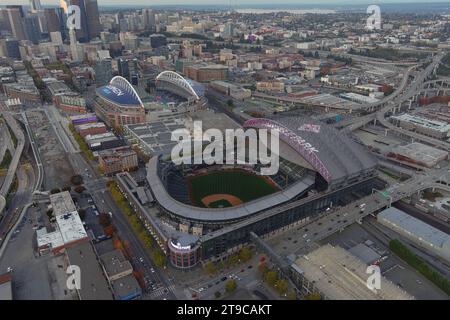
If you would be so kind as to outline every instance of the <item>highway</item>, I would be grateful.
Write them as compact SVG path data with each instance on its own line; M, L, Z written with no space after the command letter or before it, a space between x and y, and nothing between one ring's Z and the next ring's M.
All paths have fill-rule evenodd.
M33 188L35 183L34 178L35 180L34 172L31 168L24 165L20 165L17 171L18 188L3 219L0 222L0 258L7 243L11 234L15 232L16 226L20 221L32 199Z
M391 101L387 102L387 105L377 112L363 117L352 119L337 125L341 127L347 125L342 131L345 132L351 132L375 120L385 127L402 135L412 138L413 140L427 143L443 150L450 151L450 145L446 142L404 129L396 126L391 123L385 118L387 113L391 112L402 103L416 96L428 76L432 73L434 69L440 62L443 57L443 54L439 54L434 57L433 62L428 65L426 69L419 73L412 82L411 81L407 87L403 81L400 87L397 91L401 93ZM408 77L405 76L404 80L410 78L407 72ZM411 67L409 71L413 71Z
M0 195L6 198L9 191L15 175L25 144L25 138L23 133L20 127L17 122L9 112L3 112L3 115L9 126L12 130L17 140L17 147L14 153L6 176L2 186L0 189Z
M372 194L361 199L346 206L333 208L328 212L323 213L322 215L303 226L285 232L278 236L267 241L270 246L283 257L293 253L299 255L303 254L316 246L315 242L319 241L331 235L344 229L354 223L361 223L363 218L392 205L391 204L422 190L438 186L437 181L445 181L450 184L450 172L446 169L430 170L426 172L419 172L406 181L391 186L384 190L373 190ZM292 242L280 241L280 237L285 237L287 236L294 238L296 242L293 244ZM362 205L364 210L360 210Z
M40 153L31 128L29 124L27 116L25 112L22 112L22 116L27 133L33 153L35 161L38 171L38 179L36 180L36 184L34 188L34 191L39 190L41 187L43 182L44 176L43 164L41 158Z
M39 152L35 142L34 137L28 124L28 121L25 113L22 113L22 115L34 156L38 170L38 176L36 180L33 170L27 170L32 167L19 167L17 171L18 187L10 206L9 210L0 224L0 258L1 258L7 246L9 240L26 214L31 204L32 198L32 194L41 187L43 176L43 170Z

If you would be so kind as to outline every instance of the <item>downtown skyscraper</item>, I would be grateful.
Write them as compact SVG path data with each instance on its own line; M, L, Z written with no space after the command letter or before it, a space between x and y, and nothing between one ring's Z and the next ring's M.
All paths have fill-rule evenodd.
M70 0L70 5L77 5L80 9L81 18L80 16L81 28L76 31L76 36L78 41L83 42L88 42L92 39L100 35L101 27L99 17L99 12L97 0Z

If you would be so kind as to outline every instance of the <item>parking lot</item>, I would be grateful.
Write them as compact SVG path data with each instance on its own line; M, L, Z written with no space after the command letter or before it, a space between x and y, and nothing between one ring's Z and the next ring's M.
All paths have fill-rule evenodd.
M361 243L369 241L371 248L377 252L380 256L385 257L380 265L382 275L412 295L417 299L438 299L436 300L448 299L446 294L396 256L392 253L386 245L371 233L366 231L372 228L364 222L362 226L356 223L350 226L340 233L336 233L318 243L321 245L329 243L335 246L339 246L347 250Z

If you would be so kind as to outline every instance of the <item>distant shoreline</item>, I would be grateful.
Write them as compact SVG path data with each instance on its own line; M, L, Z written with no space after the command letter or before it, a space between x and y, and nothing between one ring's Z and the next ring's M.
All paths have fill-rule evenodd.
M230 8L240 13L268 14L278 12L288 11L295 14L305 14L309 13L316 14L328 14L344 12L365 12L370 3L362 4L354 4L350 3L346 4L335 4L331 3L325 4L285 4L281 3L275 4L236 4L231 6L227 4L221 5L210 4L206 5L185 5L181 4L175 5L151 5L129 4L124 5L102 4L100 0L99 9L105 12L109 11L146 8L153 8L157 10L172 10L215 11L228 11ZM425 2L409 2L387 3L381 3L374 1L385 13L416 13L421 14L432 13L445 15L450 13L450 2L435 2L431 3ZM56 7L59 5L43 5L44 8ZM28 7L28 2L26 2L25 7ZM0 7L6 7L6 5L1 5Z

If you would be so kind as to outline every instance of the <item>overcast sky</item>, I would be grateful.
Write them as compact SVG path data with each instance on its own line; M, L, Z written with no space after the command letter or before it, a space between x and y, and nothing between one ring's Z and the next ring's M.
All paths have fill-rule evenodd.
M222 5L230 5L230 0L221 0L217 1L205 0L129 0L125 1L121 0L97 0L100 5L145 5L149 6L156 5L175 5L179 4L186 5L203 5L207 4ZM450 0L373 0L277 0L281 4L356 4L369 4L392 3L403 3L420 2L424 3L431 2L447 2ZM232 5L272 4L273 5L275 0L231 0ZM1 5L14 4L28 4L30 0L1 0ZM55 5L59 4L59 0L41 0L41 3L48 5L50 4Z

